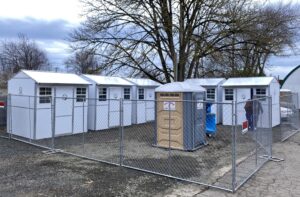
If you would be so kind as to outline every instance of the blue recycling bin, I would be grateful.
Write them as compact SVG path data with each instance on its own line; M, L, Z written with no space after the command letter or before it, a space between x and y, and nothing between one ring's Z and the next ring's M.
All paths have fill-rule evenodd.
M206 106L206 134L215 135L216 133L216 114L212 113L211 112L212 103L207 103Z

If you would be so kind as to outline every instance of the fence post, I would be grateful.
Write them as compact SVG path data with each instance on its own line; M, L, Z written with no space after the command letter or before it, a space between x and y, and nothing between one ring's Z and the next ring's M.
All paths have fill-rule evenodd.
M51 148L53 151L55 147L54 145L55 141L54 143L55 133L55 121L56 117L55 119L56 114L55 113L55 109L56 97L50 97L51 99L51 113L52 111L51 115L52 119L51 117L52 121L52 141Z
M258 101L259 102L260 102L259 99L252 99L252 128L251 128L253 131L255 135L255 167L257 167L258 159L258 130L257 126L258 124L258 117L261 117L262 115L261 116L257 115L256 117L256 113L259 114L259 109L255 109L254 105L259 105ZM254 110L258 110L257 112Z
M9 115L7 121L8 124L6 125L8 126L7 130L9 134L9 139L11 139L12 135L12 109L11 98L11 94L8 94L8 108L7 110Z
M124 135L123 137L124 131L123 124L124 126L123 117L123 100L124 99L120 98L119 103L119 112L120 110L119 119L119 127L120 143L120 158L119 165L122 166L123 164L123 153L124 155L123 148L124 148L123 145Z
M83 155L85 155L85 105L86 99L83 99L82 106L82 118L83 116L82 123L82 130L83 128L82 132L83 136L82 135L83 150ZM73 102L74 100L75 99L77 98L73 98ZM74 117L74 114L73 115Z
M169 138L168 143L169 141L168 145L169 143L168 154L168 174L171 175L171 103L169 100L168 105L168 110L169 114L167 115L169 115L168 120L169 118L169 126L168 124L169 132ZM183 102L182 100L181 102ZM175 104L176 106L176 103Z
M28 113L29 117L29 133L30 131L29 140L31 144L32 138L32 131L31 126L32 128L31 119L31 98L32 97L28 96L29 104L28 102L28 107L29 115Z
M272 158L272 154L273 138L272 123L272 97L269 97L269 108L268 106L269 110L268 109L269 113L269 128L270 140L269 144L270 142L270 149L269 158ZM280 103L279 106L280 108Z
M296 126L297 128L296 129L298 130L300 126L299 121L299 108L298 110L299 106L299 94L297 93L295 93L295 98L296 96L295 100L296 98L295 106L296 104L295 108L296 106L295 112L296 110Z
M236 184L236 135L237 117L236 115L237 111L237 103L236 101L232 101L232 134L232 191L235 192Z

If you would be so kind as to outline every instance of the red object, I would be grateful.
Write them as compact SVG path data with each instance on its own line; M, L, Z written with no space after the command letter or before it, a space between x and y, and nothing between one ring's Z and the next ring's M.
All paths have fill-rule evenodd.
M3 107L5 106L5 102L4 101L0 101L0 107L4 108Z
M243 129L248 129L248 121L244 121L242 124L242 129L245 130Z

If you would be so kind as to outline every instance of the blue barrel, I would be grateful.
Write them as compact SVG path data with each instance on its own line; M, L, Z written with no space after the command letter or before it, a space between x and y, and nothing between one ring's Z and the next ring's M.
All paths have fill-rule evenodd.
M207 115L206 113L206 133L209 134L215 134L216 132L216 114L212 113L208 113Z

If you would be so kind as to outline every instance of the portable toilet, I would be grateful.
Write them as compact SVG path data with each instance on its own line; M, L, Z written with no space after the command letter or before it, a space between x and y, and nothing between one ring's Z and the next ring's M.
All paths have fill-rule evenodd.
M206 96L206 91L204 88L184 82L173 82L161 86L155 89L156 99L156 145L160 147L191 151L197 149L206 143L205 138L206 134L205 121L206 110L204 101Z
M276 126L280 124L280 87L279 83L277 79L273 77L245 77L241 78L230 78L222 84L223 90L223 103L229 103L227 105L223 104L223 125L232 125L233 109L232 103L237 102L237 124L240 126L245 119L245 111L244 106L246 101L255 98L262 98L260 102L263 108L262 121L264 125L270 125L269 121L269 114L270 110L271 110L272 114L272 127ZM271 106L267 101L264 97L271 97L272 101ZM270 106L273 108L269 110Z
M215 117L216 122L214 123L218 124L222 123L222 97L223 93L222 84L227 80L224 78L196 78L192 79L187 79L186 82L188 82L188 83L200 86L206 89L206 101L211 103L211 109L210 113L215 114L216 119Z
M134 84L132 88L132 123L135 124L140 124L145 123L150 121L154 121L155 111L155 88L159 87L161 84L149 79L135 78L123 78Z

